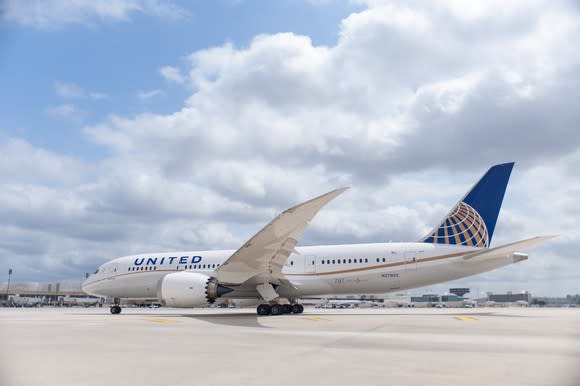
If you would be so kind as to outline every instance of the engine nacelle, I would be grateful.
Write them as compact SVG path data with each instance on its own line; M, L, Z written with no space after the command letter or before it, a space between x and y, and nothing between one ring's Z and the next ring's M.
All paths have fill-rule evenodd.
M216 280L204 274L193 272L182 271L169 274L160 279L157 289L157 296L163 305L170 307L187 308L205 306L214 302L215 299L234 290L218 284Z

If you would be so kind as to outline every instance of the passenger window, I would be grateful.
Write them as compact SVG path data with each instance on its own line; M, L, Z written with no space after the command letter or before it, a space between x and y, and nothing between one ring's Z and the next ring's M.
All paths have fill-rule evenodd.
M365 258L365 263L368 263L368 258Z
M382 261L383 263L387 261L386 260L385 258L382 258Z
M292 261L289 263L292 265L294 265L294 262Z

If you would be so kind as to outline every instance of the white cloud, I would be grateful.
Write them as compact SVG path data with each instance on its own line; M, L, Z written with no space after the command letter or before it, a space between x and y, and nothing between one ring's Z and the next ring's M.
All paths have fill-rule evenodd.
M94 100L100 100L108 98L107 94L100 92L89 92L85 90L78 85L74 83L57 81L55 84L55 92L57 96L67 99L77 99L86 98Z
M55 82L55 93L59 96L65 98L78 98L84 95L84 90L77 85L73 83Z
M154 90L146 91L139 90L137 93L137 98L141 99L142 100L149 100L162 95L164 94L161 90L157 89Z
M3 11L0 15L3 19L23 25L43 29L50 29L59 28L71 24L92 25L99 21L128 21L133 14L140 13L170 19L179 19L188 17L188 12L175 4L156 0L77 0L73 2L62 0L32 0L26 1L4 0Z
M83 171L86 171L86 167L79 161L73 158L50 152L33 146L29 143L20 139L9 139L0 143L0 181L5 183L10 182L17 183L38 183L57 182L66 184L71 183L78 182Z
M108 95L104 93L100 92L90 92L86 95L91 99L96 100L108 99Z
M165 66L160 69L160 73L166 80L171 81L177 83L183 83L186 81L186 77L182 75L179 69L175 67L169 66Z
M79 117L82 113L75 106L71 104L61 104L59 105L53 106L46 108L46 112L50 115L62 118L75 119Z

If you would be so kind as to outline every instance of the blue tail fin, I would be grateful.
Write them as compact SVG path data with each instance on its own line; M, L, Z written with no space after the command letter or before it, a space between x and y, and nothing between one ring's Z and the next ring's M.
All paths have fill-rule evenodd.
M489 247L508 182L514 163L512 162L493 166L486 173L440 223L437 227L421 240L426 243L445 244L451 244L482 247Z

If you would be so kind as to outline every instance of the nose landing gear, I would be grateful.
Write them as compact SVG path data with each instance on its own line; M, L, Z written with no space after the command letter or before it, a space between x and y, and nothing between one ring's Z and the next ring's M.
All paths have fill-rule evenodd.
M122 310L119 304L120 304L120 299L116 298L114 299L114 303L110 308L110 313L113 314L120 314Z

